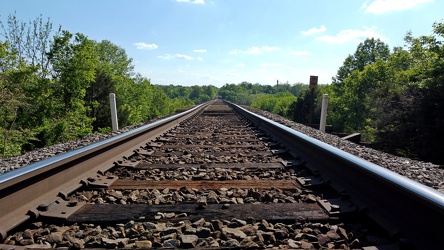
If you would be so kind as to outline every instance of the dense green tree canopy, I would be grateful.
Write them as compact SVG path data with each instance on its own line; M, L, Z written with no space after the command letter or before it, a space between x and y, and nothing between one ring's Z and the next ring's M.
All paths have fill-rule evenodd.
M22 22L13 14L8 16L5 22L0 21L0 155L14 155L22 151L80 137L98 131L110 131L109 93L116 93L119 125L124 126L149 120L155 117L172 113L179 108L205 102L218 97L243 105L248 105L279 114L302 123L308 122L308 113L313 112L313 123L318 123L322 94L329 94L328 122L336 132L361 132L365 140L372 142L375 147L392 153L409 156L444 164L442 140L444 135L444 26L442 22L433 24L433 33L428 36L415 37L409 32L405 37L405 46L391 49L379 39L369 38L358 45L355 51L346 58L329 85L321 85L314 92L305 84L276 83L272 85L244 82L238 84L228 83L218 89L213 85L196 86L152 85L150 79L137 74L125 50L109 41L95 41L80 33L73 33L62 28L54 29L52 23L40 16L30 22Z
M308 86L300 83L291 85L287 82L288 83L280 83L275 86L267 85L254 84L247 82L243 82L239 84L226 84L219 89L219 94L222 98L239 104L246 105L251 105L255 101L269 94L275 94L281 92L288 92L296 96L300 92L309 87Z
M149 120L155 117L172 113L179 108L215 98L218 89L213 86L199 87L194 90L190 90L188 94L194 91L194 100L180 95L169 97L158 87L151 85L150 80L133 72L132 59L128 58L125 50L109 41L94 41L82 34L60 29L53 31L51 20L45 20L40 16L29 22L22 22L14 15L8 15L6 22L0 21L0 60L0 130L2 138L0 142L0 155L18 154L22 151L80 137L96 131L109 131L111 125L109 103L109 93L116 93L119 122L120 127Z
M379 59L383 60L387 60L390 54L390 50L388 46L383 42L379 39L369 38L363 42L359 44L354 54L347 57L344 61L343 65L339 69L336 76L333 79L333 83L340 88L344 85L344 80L354 71L362 71L365 66L375 62Z
M345 59L331 85L324 87L323 91L330 95L328 122L339 132L363 132L363 138L373 143L375 147L393 153L443 164L444 156L440 153L444 148L442 144L444 120L444 46L443 42L444 34L444 23L434 23L433 28L433 34L429 36L414 37L410 32L405 37L406 44L404 48L396 47L390 52L387 45L377 40L369 39L358 45L356 52ZM290 110L295 112L300 111L306 97L301 96Z

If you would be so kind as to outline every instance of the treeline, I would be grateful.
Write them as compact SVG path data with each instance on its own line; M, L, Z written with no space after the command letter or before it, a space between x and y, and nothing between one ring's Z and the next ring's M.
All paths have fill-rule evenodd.
M216 98L218 92L218 88L212 85L202 86L191 86L169 85L154 85L159 89L163 91L169 98L174 99L183 100L184 103L190 104L194 104L206 102Z
M278 83L274 86L268 85L253 84L248 82L243 82L239 84L226 84L219 89L219 95L224 99L238 104L251 106L260 109L275 113L283 116L287 116L289 105L298 99L295 97L304 90L309 88L308 86L301 83L296 84L282 83Z
M314 91L310 90L307 85L300 85L296 84L291 87L298 88L297 93L291 92L278 92L270 86L258 86L254 84L244 83L236 85L225 85L219 92L225 98L231 101L256 107L282 115L297 122L307 124L309 120L310 106L313 99L313 113L311 123L319 123L322 94L329 94L329 105L327 123L333 126L334 131L348 133L361 132L364 140L372 143L375 148L391 153L432 162L439 164L444 164L444 147L442 142L444 138L444 23L434 23L433 28L433 33L428 36L414 37L410 32L404 37L405 45L401 47L396 47L391 50L388 45L378 39L370 38L359 44L355 52L347 57L330 84L326 85L321 85Z
M175 90L184 92L174 94L161 87L152 85L148 79L134 72L134 68L124 49L108 41L97 41L91 40L81 33L72 33L59 27L54 28L52 23L41 16L32 21L24 22L18 20L15 15L8 15L6 22L0 22L0 62L0 156L11 156L38 147L42 147L77 138L96 132L110 132L111 123L109 101L109 93L116 93L119 125L121 127L146 121L159 116L173 113L176 109L215 98L217 90L214 86L192 87L179 87ZM205 96L199 94L205 91Z
M444 132L444 48L443 40L444 35L444 23L434 23L432 35L415 37L409 32L405 37L405 47L396 47L390 50L388 45L379 40L369 39L358 45L355 53L347 57L334 78L332 84L319 89L316 93L318 111L320 107L321 94L326 93L330 96L330 107L327 120L337 131L352 132L361 132L366 140L372 142L375 147L386 152L433 162L439 164L444 164L443 146ZM307 98L300 98L302 102Z
M226 84L219 89L214 86L194 86L152 85L148 79L134 72L134 68L124 49L108 41L95 41L78 32L74 34L59 27L54 29L51 22L40 17L27 23L19 21L14 15L9 15L6 23L0 22L0 74L0 156L10 156L31 149L78 138L91 133L110 131L109 93L116 93L119 124L121 127L146 121L156 117L172 113L179 108L193 105L213 99L217 96L242 105L248 105L284 116L297 122L307 124L311 113L311 124L319 123L322 94L329 94L328 124L333 126L334 131L348 133L361 132L364 140L372 143L374 147L391 153L444 164L442 140L444 136L444 23L434 23L432 35L415 37L409 32L405 37L405 46L391 49L382 41L370 38L359 44L355 52L347 57L330 84L320 85L313 91L305 84L279 83L272 85L244 82L237 84Z

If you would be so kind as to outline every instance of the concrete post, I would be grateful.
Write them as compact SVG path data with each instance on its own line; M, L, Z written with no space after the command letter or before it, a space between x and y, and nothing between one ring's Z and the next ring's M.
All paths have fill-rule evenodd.
M117 132L118 130L118 122L117 115L116 102L116 98L114 93L110 93L109 97L110 99L111 118L112 122L112 130L113 132Z
M325 132L326 120L327 113L328 101L328 94L323 94L322 99L322 105L321 114L320 123L320 127L319 129L323 132Z

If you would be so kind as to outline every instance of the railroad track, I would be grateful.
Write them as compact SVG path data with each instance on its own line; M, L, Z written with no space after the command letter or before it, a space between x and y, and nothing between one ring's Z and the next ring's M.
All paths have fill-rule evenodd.
M29 166L0 176L0 219L1 249L54 247L91 248L138 248L165 247L192 248L196 247L211 248L279 247L286 248L358 248L376 246L400 248L435 248L440 247L441 223L444 219L444 198L442 194L353 156L236 106L216 100L182 113L101 142Z

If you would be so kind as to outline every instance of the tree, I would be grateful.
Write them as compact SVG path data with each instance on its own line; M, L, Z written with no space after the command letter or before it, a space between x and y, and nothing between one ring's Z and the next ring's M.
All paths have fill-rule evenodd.
M441 152L443 148L442 143L442 138L444 138L444 133L442 129L444 125L444 48L443 40L444 36L444 23L434 23L433 28L433 34L429 36L422 36L414 39L410 33L405 38L412 58L413 64L409 71L410 75L410 89L415 90L417 94L413 96L415 105L411 112L415 130L415 134L412 134L411 147L415 149L415 153L424 159L430 160L440 164L444 163L444 157Z
M379 59L386 61L390 54L390 50L388 46L383 42L380 39L368 38L365 41L359 44L354 54L348 56L345 60L343 64L339 69L336 76L333 79L333 84L337 86L337 90L340 92L346 78L349 77L352 72L356 70L361 71L363 70L365 66L375 62Z
M297 99L294 95L289 92L278 92L280 93L272 94L265 94L261 96L254 100L251 106L257 108L264 110L283 116L287 116L288 108L289 108L291 103L292 103Z
M296 100L290 104L287 114L288 117L292 120L299 123L306 124L308 123L309 116L310 110L310 103L311 101L317 99L315 98L318 94L318 91L312 91L308 89L299 94ZM313 116L316 120L317 114L316 116L317 111L313 115ZM316 123L315 119L311 122Z
M87 115L87 108L84 102L85 93L90 83L95 77L94 73L97 63L97 57L94 50L93 42L80 33L74 35L69 32L64 30L60 36L55 36L52 43L48 56L52 69L51 79L46 80L47 85L46 98L42 97L38 98L38 109L41 113L41 120L39 125L37 137L40 142L34 146L50 145L57 142L73 139L91 133L92 129L91 125L92 121Z
M243 82L239 84L226 84L220 88L218 93L222 98L235 103L243 105L251 105L255 100L259 98L265 94L272 94L277 92L274 86L268 85L252 84L248 82Z
M405 49L398 47L394 48L392 53L385 57L385 49L377 50L373 53L368 53L374 49L358 49L354 56L349 56L338 72L333 85L333 91L330 106L329 121L333 121L334 127L347 132L360 131L366 139L373 142L374 146L387 152L434 162L440 164L444 163L444 156L440 153L443 149L442 144L444 120L444 62L444 48L443 44L444 28L443 23L435 23L433 27L434 33L429 36L413 37L410 31L405 38L406 44ZM362 60L356 60L359 56Z
M23 65L23 63L19 63L17 69L13 68L7 69L3 68L0 72L0 133L2 137L0 150L0 154L3 155L10 154L7 149L9 148L8 142L11 134L15 134L15 138L21 138L21 133L15 127L18 115L18 111L28 105L26 96L21 86L22 82L26 80L28 74L32 73L32 69ZM0 42L0 61L6 65L13 65L16 61L16 55L11 53L9 50L9 46L7 42Z
M86 93L86 89L93 80L94 82L95 73L95 69L98 63L97 56L95 55L94 44L91 40L87 39L83 34L77 33L75 36L69 32L64 30L61 36L55 37L51 50L49 53L49 58L53 66L54 72L53 78L58 79L58 84L60 93L64 106L63 112L74 110L79 106L83 106L83 99Z
M385 73L382 67L371 67L364 71L370 65L375 64L382 66L386 62L390 55L389 46L378 39L368 38L364 42L359 44L354 54L347 57L344 62L343 66L340 67L337 74L333 79L333 102L330 106L333 114L331 121L334 128L344 132L353 132L362 130L366 128L368 124L369 112L370 110L366 100L368 99L367 93L377 86L378 81L384 80Z
M123 126L145 121L160 115L164 115L174 112L176 108L191 104L190 100L181 96L171 100L159 89L151 85L150 80L133 72L132 59L128 58L124 50L108 41L94 42L79 32L75 34L65 30L52 31L52 24L41 16L27 23L19 21L15 15L9 15L6 23L0 22L0 34L6 40L0 42L0 132L2 140L0 142L0 153L11 155L20 153L20 150L27 150L81 137L95 130L107 129L110 125L108 94L116 91L119 123ZM199 89L203 94L195 97L207 100L213 97L217 91L214 86L206 86ZM188 89L181 89L185 95L189 95Z
M48 17L45 21L41 14L33 20L27 23L18 20L15 13L8 15L6 24L0 21L0 26L2 30L0 33L10 45L10 49L16 54L16 62L23 62L28 65L33 66L37 68L37 73L42 79L47 77L51 66L47 56L50 47L51 41L53 35L59 35L61 29L60 25L57 31L53 31L53 25Z
M100 42L94 42L95 53L98 61L95 70L95 78L86 90L85 97L85 104L88 108L88 116L94 119L93 124L94 130L97 130L101 128L109 127L111 123L109 101L109 93L115 93L116 87L120 82L129 80L134 73L133 72L134 67L132 64L132 60L126 54L125 50L111 43L110 41L105 40Z

